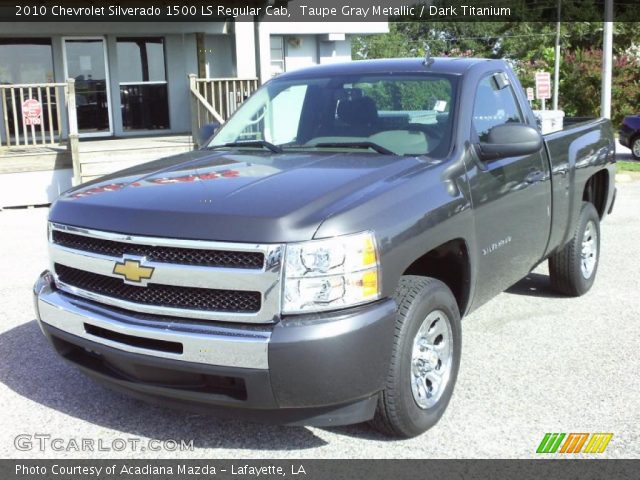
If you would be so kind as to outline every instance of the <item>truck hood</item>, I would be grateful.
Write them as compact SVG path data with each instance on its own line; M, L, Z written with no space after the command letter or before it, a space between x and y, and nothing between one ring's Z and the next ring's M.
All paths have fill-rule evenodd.
M209 151L200 150L162 159L124 170L65 192L53 205L50 214L50 221L86 228L129 234L191 239L267 243L289 242L311 239L323 220L335 210L357 200L364 191L368 192L392 178L425 164L420 159L358 152L350 153L280 153Z

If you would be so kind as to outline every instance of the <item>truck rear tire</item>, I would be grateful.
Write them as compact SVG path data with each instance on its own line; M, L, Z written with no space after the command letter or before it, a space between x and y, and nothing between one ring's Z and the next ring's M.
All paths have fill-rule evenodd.
M461 333L460 314L456 300L449 288L438 279L416 276L402 276L394 297L398 306L391 362L384 391L380 392L376 413L372 423L375 428L391 436L409 438L421 434L436 424L444 412L452 395L460 364L461 348Z
M600 239L599 216L593 204L588 202L583 202L580 214L574 235L568 243L549 258L549 266L551 285L554 290L560 293L571 296L580 296L586 293L594 283L598 265L600 248Z

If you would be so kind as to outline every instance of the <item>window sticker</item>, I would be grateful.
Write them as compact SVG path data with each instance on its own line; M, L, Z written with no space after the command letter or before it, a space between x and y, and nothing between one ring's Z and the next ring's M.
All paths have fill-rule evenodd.
M446 110L447 102L443 100L437 100L434 106L434 110L437 112L443 112Z

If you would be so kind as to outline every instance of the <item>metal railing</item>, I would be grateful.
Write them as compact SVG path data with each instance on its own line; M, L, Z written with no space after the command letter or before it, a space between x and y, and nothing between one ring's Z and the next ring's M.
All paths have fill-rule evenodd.
M199 78L194 74L189 74L189 80L191 95L192 134L196 146L198 142L198 131L204 125L211 123L224 123L250 95L254 93L259 87L259 81L256 77L243 79L239 78Z

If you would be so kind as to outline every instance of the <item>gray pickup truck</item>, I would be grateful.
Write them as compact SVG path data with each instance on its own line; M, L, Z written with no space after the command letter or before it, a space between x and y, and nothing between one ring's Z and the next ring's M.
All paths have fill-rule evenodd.
M452 395L461 359L461 318L522 278L542 261L549 260L551 287L566 295L580 296L592 288L599 260L600 223L614 204L614 138L611 123L603 118L575 123L566 118L564 130L542 136L519 82L505 62L498 60L433 58L368 61L320 66L284 74L264 84L200 150L137 166L67 191L51 207L48 227L51 266L38 279L33 291L39 324L58 354L96 380L137 397L183 409L194 409L268 422L327 426L369 421L389 435L408 437L418 435L439 421Z

